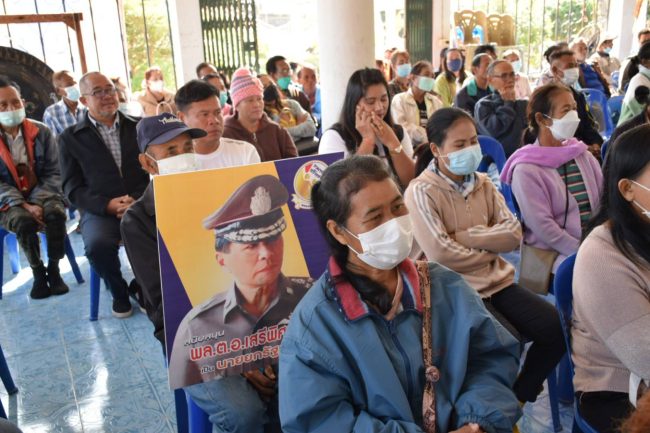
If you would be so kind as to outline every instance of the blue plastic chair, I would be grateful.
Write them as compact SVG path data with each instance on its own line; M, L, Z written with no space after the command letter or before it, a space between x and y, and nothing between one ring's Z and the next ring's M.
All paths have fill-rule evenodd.
M503 147L499 141L489 136L479 135L478 138L482 153L490 158L495 164L500 174L502 172L506 162L506 157ZM513 214L519 218L519 213L515 206L510 185L507 185L502 183L500 187L500 191L504 197L506 203ZM482 172L487 172L489 161L485 158L484 158L477 171Z
M17 274L20 270L20 260L17 239L14 233L9 232L3 228L0 228L0 258L4 257L5 240L9 254L10 263L13 274ZM2 299L2 288L4 273L4 266L0 263L0 299Z
M97 321L98 317L99 302L100 294L101 278L97 273L92 265L90 265L90 314L89 321ZM123 245L119 246L123 248Z
M562 326L568 356L567 356L571 378L573 378L574 372L574 366L571 357L571 330L572 308L572 284L576 253L565 259L558 268L555 274L554 285L554 291L556 302L556 307L558 310ZM577 399L574 404L574 421L573 432L580 431L583 433L599 433L594 429L580 416ZM573 391L572 381L569 382Z
M607 154L607 150L609 146L610 142L610 140L608 139L602 144L601 149L601 160L604 166L606 156Z
M2 381L8 394L11 395L17 393L18 389L15 384L12 378L1 347L0 345L0 378ZM7 416L0 400L0 417L7 419Z
M620 72L621 71L617 70L611 73L611 75L612 83L615 88L618 88L619 84Z
M64 241L65 254L68 260L76 280L78 284L85 283L79 267L76 261L76 256L72 247L71 242L67 234L66 235ZM45 233L39 233L42 247L45 252L47 251L47 241Z
M613 123L609 108L608 99L604 93L596 89L583 89L580 91L584 94L590 109L591 113L599 126L599 132L606 140L610 137L614 130L614 123Z
M612 96L608 101L608 106L613 125L617 125L619 120L622 109L622 105L624 97L624 95Z
M189 433L211 433L213 427L209 419L208 414L201 409L191 398L190 396L186 394L187 404L187 413L188 417Z

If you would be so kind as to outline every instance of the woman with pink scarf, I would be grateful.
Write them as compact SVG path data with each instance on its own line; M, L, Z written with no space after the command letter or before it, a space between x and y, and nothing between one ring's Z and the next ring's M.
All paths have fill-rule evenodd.
M527 110L529 134L536 141L517 150L508 160L501 175L501 181L512 186L512 190L518 203L525 228L523 242L528 245L547 250L553 250L559 253L553 267L553 272L565 258L578 250L584 226L598 207L601 193L602 175L598 162L589 152L586 144L573 137L580 121L576 109L576 103L569 88L559 84L548 84L535 90L531 96Z

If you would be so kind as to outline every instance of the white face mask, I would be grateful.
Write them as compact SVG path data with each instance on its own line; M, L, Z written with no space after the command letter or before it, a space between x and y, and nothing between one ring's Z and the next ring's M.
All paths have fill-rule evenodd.
M150 81L149 84L149 88L151 91L158 92L162 92L164 86L164 82L161 80L157 80L153 81Z
M345 229L352 236L359 240L363 249L362 253L357 252L349 244L348 246L358 257L362 261L372 267L383 270L391 270L407 258L411 250L413 239L413 234L412 223L409 215L405 215L394 218L367 232L362 233L357 236Z
M163 175L190 172L199 170L194 153L186 153L166 158L159 160L155 160L150 154L144 153L146 155L157 163L159 175Z
M564 141L573 137L580 123L580 119L576 110L571 110L560 119L555 119L546 115L544 116L552 120L552 125L548 127L555 139L560 141Z
M635 200L633 202L636 206L640 208L643 214L649 219L650 219L650 210L646 209ZM632 182L643 189L649 192L650 192L650 188L647 187L637 182L632 180L631 182Z
M567 69L563 71L563 75L562 82L566 85L570 87L571 87L578 81L579 77L579 68L576 67L574 68Z

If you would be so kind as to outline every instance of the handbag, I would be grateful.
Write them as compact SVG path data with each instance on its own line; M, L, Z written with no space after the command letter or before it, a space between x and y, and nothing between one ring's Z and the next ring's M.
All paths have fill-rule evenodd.
M417 261L416 266L418 272L421 297L423 305L423 324L422 339L423 357L425 369L425 384L422 407L423 411L423 430L427 433L435 433L436 429L435 422L436 413L435 406L435 394L434 383L438 381L440 376L438 368L432 364L433 355L431 330L432 331L431 301L430 297L431 293L431 285L428 262L424 261Z
M554 264L559 254L558 251L542 249L523 243L521 247L520 272L518 284L523 287L537 294L546 295L550 284ZM566 164L564 164L564 179L566 196L564 222L562 228L565 229L568 215L569 194L567 168Z

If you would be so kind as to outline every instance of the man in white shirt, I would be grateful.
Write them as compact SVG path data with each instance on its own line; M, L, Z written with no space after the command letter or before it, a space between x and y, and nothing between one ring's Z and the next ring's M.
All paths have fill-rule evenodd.
M179 119L192 128L199 128L208 132L205 137L194 140L194 147L197 164L199 169L209 169L259 163L261 158L254 146L247 142L222 137L224 125L219 98L219 91L210 84L200 80L191 80L177 91L175 99Z

